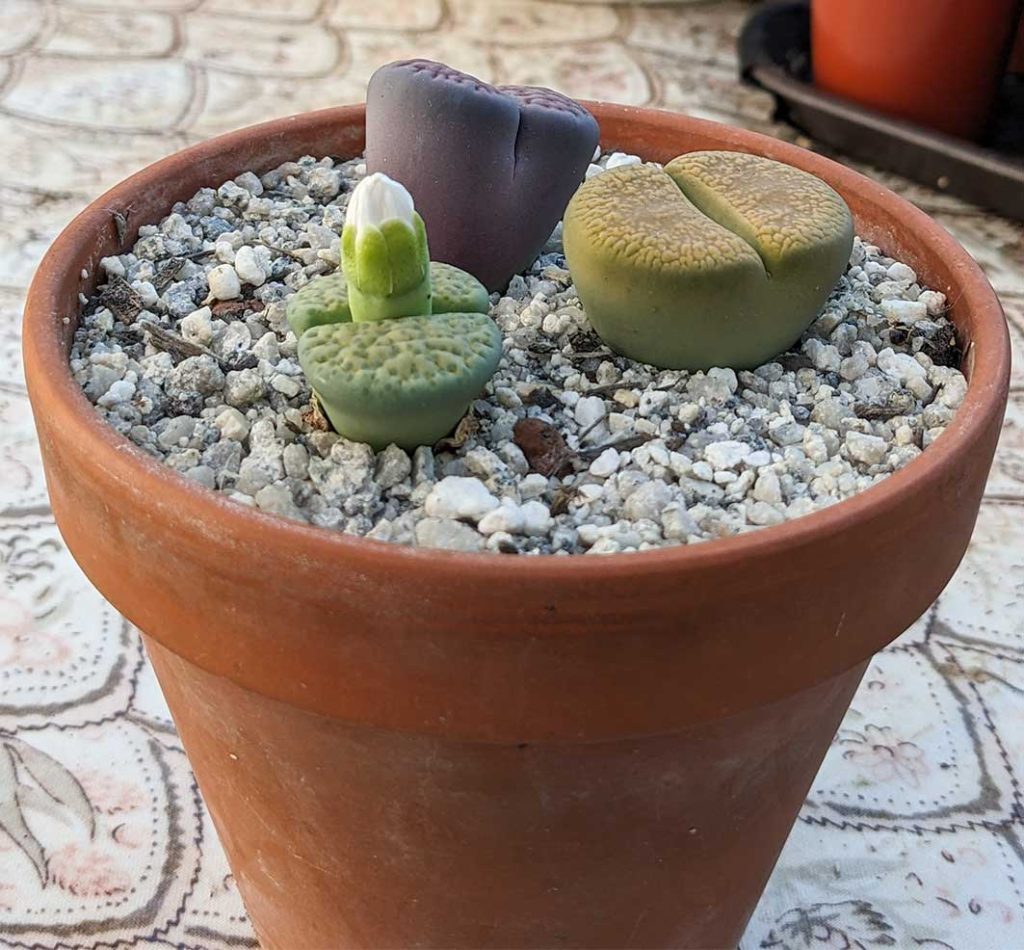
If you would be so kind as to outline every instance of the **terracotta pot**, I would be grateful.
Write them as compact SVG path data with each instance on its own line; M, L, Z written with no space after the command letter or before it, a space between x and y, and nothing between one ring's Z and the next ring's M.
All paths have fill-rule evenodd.
M24 332L26 369L55 515L72 554L104 595L140 628L260 939L267 947L722 947L736 945L869 658L913 622L945 586L968 544L998 435L1008 386L1009 346L1000 304L974 261L941 227L890 191L822 157L759 135L669 113L593 103L607 144L663 161L690 149L725 148L765 154L820 175L846 196L861 234L915 267L925 283L947 293L968 348L969 392L949 430L918 459L882 484L818 514L739 537L683 548L603 557L523 558L418 550L352 538L261 514L198 488L137 450L100 420L69 373L67 359L80 293L92 291L99 259L120 249L111 214L131 210L129 225L155 221L179 200L248 169L265 170L304 153L350 156L362 149L362 108L350 107L279 120L208 141L151 166L95 201L59 236L32 283Z
M1021 11L1020 0L899 0L879 6L876 0L812 0L812 57L815 83L825 90L864 105L961 138L977 139L986 128Z

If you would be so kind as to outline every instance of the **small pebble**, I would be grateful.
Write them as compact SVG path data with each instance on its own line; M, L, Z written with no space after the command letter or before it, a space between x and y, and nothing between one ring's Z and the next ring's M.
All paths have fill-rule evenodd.
M235 255L233 266L238 280L243 283L258 287L265 283L267 276L259 265L255 253L252 248L246 245L239 248ZM219 299L230 299L225 296Z
M238 298L241 294L241 285L237 273L230 264L221 264L211 270L208 275L208 280L211 297L216 300L232 300Z
M427 496L424 505L424 510L428 516L443 518L466 519L476 522L488 512L497 507L499 503L482 482L475 478L468 477L448 476L436 484Z

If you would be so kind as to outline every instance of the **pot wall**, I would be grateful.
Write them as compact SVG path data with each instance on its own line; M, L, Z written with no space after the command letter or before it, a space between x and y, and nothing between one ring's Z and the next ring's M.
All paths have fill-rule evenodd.
M765 154L818 174L845 195L862 234L915 267L925 283L946 292L968 350L968 398L944 436L904 470L850 501L780 526L709 544L600 558L514 558L417 550L359 540L259 514L196 487L135 449L99 419L69 375L67 356L78 293L92 288L79 274L119 248L110 212L128 212L131 226L158 219L174 202L250 168L264 170L303 153L350 155L362 148L362 109L346 108L281 120L204 143L143 171L90 206L57 240L34 281L26 308L25 364L54 513L70 550L102 593L142 631L256 927L271 945L505 945L555 939L564 946L633 945L707 946L740 934L868 658L923 613L951 576L969 540L1001 423L1009 372L1008 339L999 304L974 262L937 224L881 187L824 158L752 133L649 110L595 104L605 143L663 161L690 149L728 148Z
M267 948L366 947L702 947L736 947L824 754L860 680L864 665L769 706L671 735L590 742L492 744L356 727L265 699L194 667L147 638L149 652L262 944Z

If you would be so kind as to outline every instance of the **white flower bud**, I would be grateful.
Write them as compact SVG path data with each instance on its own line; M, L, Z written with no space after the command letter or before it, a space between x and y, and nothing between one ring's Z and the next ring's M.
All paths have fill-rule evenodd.
M379 228L384 222L395 219L403 221L411 225L413 221L414 205L412 197L403 185L381 173L374 173L361 181L355 188L350 197L346 217L346 225L354 226L357 230L370 226Z

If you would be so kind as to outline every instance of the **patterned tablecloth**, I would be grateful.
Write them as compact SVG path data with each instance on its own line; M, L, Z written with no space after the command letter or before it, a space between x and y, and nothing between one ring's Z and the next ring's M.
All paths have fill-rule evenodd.
M769 99L735 82L734 37L747 7L739 1L659 8L506 0L0 0L0 829L0 946L24 948L154 946L225 948L255 944L236 890L136 633L90 586L65 551L49 511L18 355L20 304L37 261L56 233L86 201L139 166L206 136L277 115L361 99L368 74L381 62L414 54L432 57L497 81L548 84L574 95L664 106L793 138L793 132L771 122ZM972 546L958 575L927 616L873 662L834 743L744 941L743 948L955 947L959 950L1024 947L1024 367L1024 283L1021 228L950 198L873 172L944 222L985 267L1007 308L1017 365L1005 433Z

